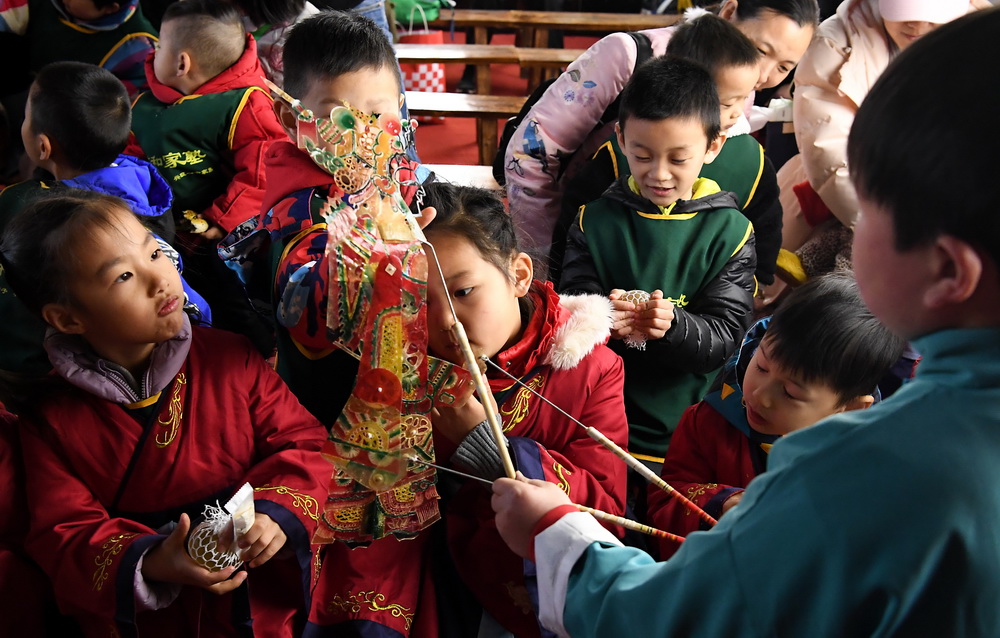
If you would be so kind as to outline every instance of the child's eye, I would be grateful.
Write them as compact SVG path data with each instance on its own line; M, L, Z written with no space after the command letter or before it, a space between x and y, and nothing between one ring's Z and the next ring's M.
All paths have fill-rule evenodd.
M754 364L756 368L759 372L767 374L765 373L769 372L758 363L755 362Z
M455 291L454 295L459 298L467 296L472 293L473 288L471 287L460 289Z
M792 400L798 401L801 400L797 397L788 392L787 388L783 387L783 391L786 397Z
M786 74L790 72L792 68L783 65L778 67L778 70L782 73Z
M117 283L121 282L125 282L133 277L133 273L129 272L124 272L116 278L115 282Z
M682 159L672 159L671 162L676 165L681 165L685 164L688 160L690 158L686 158Z
M641 162L646 162L650 161L650 158L636 155L632 156L636 161Z
M155 260L159 258L162 254L161 250L160 249L156 249L151 255L150 260Z

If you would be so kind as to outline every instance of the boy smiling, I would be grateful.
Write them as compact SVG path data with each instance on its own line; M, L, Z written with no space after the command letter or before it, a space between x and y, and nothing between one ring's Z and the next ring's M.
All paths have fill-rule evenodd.
M624 358L626 373L626 407L630 424L630 449L648 462L659 463L682 412L703 397L714 373L732 353L750 323L756 260L752 225L740 212L736 197L699 173L722 149L719 96L712 75L696 62L668 57L652 60L637 70L623 92L617 134L632 175L622 175L601 198L581 208L569 233L559 291L610 295L617 315L611 347ZM624 291L637 289L652 292L650 301L637 305L620 299ZM644 350L626 347L622 339L640 334L649 342Z

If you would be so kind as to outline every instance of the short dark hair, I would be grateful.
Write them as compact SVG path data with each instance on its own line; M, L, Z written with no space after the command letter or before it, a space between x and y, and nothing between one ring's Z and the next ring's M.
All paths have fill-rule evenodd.
M703 123L708 143L712 143L720 134L720 102L714 79L704 66L686 59L665 56L649 60L636 69L622 92L619 113L619 126L624 132L628 119L659 120L671 118L694 118Z
M855 117L849 138L848 155L851 176L860 196L873 202L892 215L897 250L906 250L929 243L941 235L951 235L981 249L1000 267L1000 217L997 213L1000 189L996 173L996 150L1000 145L1000 129L984 121L984 105L1000 104L1000 78L980 74L977 66L954 65L954 60L989 59L990 51L1000 56L1000 9L981 10L942 26L907 48L890 64L868 94ZM950 96L945 103L933 98L928 89L940 82L948 83Z
M64 61L48 64L40 70L30 91L31 111L30 126L34 133L48 136L70 167L76 170L88 172L109 166L124 149L127 143L131 125L131 108L127 90L120 80L107 70L95 65L78 62Z
M308 91L310 83L316 78L331 79L364 69L374 69L391 68L399 81L394 49L383 31L371 19L349 12L327 11L298 22L292 29L283 48L284 90L293 97L299 98Z
M713 74L724 68L757 66L760 58L760 53L755 44L746 37L738 28L728 21L710 14L705 14L694 19L685 21L674 30L666 49L666 54L691 60L700 64Z
M266 24L277 26L291 22L304 10L305 0L232 0L234 4L244 13L251 23L258 26Z
M113 210L122 210L134 215L128 205L119 198L88 190L60 188L53 194L35 200L14 217L6 227L0 245L0 256L7 281L13 291L29 310L40 315L43 307L50 303L71 304L70 283L78 274L78 258L76 247L82 238L90 236L96 229L117 230L116 222L111 216Z
M809 281L790 293L774 313L764 339L768 346L768 356L789 372L808 382L821 382L832 388L844 403L854 398L873 393L878 383L902 354L906 343L887 329L865 305L853 276L847 273L832 273Z
M800 27L815 26L819 23L820 11L817 0L739 0L735 14L737 21L759 17L763 13L769 11L787 17L793 21Z
M223 0L180 0L169 5L164 12L162 24L177 20L184 21L184 28L173 31L178 41L172 44L180 49L189 51L196 60L202 71L209 77L214 77L236 63L244 53L246 46L246 32L238 9L232 4Z
M518 246L512 218L506 211L502 200L491 191L480 188L454 185L435 181L426 185L424 205L437 209L437 215L425 229L426 233L450 233L467 239L475 245L483 258L493 264L506 275L511 261L520 252Z

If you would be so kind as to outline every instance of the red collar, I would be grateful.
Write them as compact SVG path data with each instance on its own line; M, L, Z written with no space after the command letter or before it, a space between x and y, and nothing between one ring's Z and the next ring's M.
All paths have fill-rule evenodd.
M266 88L264 81L265 75L257 54L257 47L256 42L251 35L247 33L247 41L244 52L238 60L231 66L206 82L195 90L193 94L204 95L218 93L231 90L256 86ZM145 73L149 88L155 98L166 104L172 104L187 96L177 90L158 81L155 75L153 63L155 51L149 54L145 61Z
M568 320L570 313L560 305L558 296L550 282L534 281L528 295L534 307L520 338L514 345L499 353L494 357L495 361L502 369L519 378L546 363L546 358L552 346L557 330ZM511 382L509 378L495 371L487 371L492 392L496 392L510 386Z

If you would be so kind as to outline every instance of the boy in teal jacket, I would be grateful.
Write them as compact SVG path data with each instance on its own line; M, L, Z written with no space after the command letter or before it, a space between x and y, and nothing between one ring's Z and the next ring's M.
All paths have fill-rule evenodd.
M531 483L501 479L493 487L498 529L515 551L537 560L541 621L559 635L612 636L626 626L637 636L1000 636L1000 488L1000 260L1000 220L994 212L1000 191L991 159L1000 131L982 126L981 105L1000 101L1000 78L983 76L974 66L953 64L968 55L1000 55L1000 11L990 9L940 27L899 55L874 87L856 116L849 141L849 160L863 210L855 230L853 263L865 302L890 329L911 340L924 357L913 381L873 409L834 416L774 444L767 473L751 482L742 501L710 531L691 534L674 557L659 565L637 550L624 548L586 514L568 512L566 495ZM945 105L927 87L944 82L958 93Z

